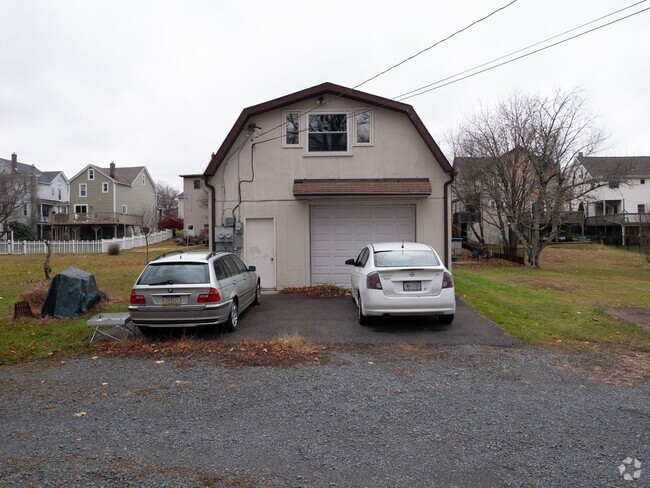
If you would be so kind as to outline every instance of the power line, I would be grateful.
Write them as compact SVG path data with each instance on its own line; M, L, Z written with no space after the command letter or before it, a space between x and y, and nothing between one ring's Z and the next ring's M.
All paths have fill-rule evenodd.
M440 44L467 30L473 26L485 20L515 3L518 0L514 0L509 3L493 11L487 15L473 22L465 27L438 41L430 46L403 60L396 64L353 87L355 89L402 65L420 55L426 52Z
M636 3L605 15L559 34L494 59L424 86L410 91L402 95L392 98L392 100L401 101L409 99L472 77L548 49L609 26L632 17L649 10L650 7L632 13L562 40L481 70L456 79L456 77L517 53L581 28L625 10L646 2L648 0L643 0ZM285 125L281 124L257 136L260 137ZM284 137L280 135L259 142L257 143L269 142ZM385 106L384 104L378 103L372 105L372 109L366 110L368 111ZM328 103L345 95L345 92L338 95L325 103ZM359 113L353 113L346 118L350 119ZM300 132L307 132L308 128L297 131ZM316 109L312 109L304 113L307 114ZM439 84L447 80L452 80L445 83Z
M470 23L466 26L460 29L420 51L404 59L398 63L388 68L366 80L354 86L352 89L356 89L361 86L379 77L439 45L461 33L469 29L475 25L485 20L499 12L507 8L519 0L512 0L511 2ZM329 103L351 92L348 90L335 96L334 98L325 102L324 104ZM276 130L284 125L284 123L261 133L257 138ZM304 113L307 114L317 109L315 108ZM319 108L323 105L322 103Z
M538 49L486 68L456 79L451 79L460 75L486 65L520 51L520 50L461 72L408 92L402 95L393 98L393 100L400 101L406 100L452 84L472 77L537 53L564 43L614 24L649 10L649 7L633 13L575 35ZM452 80L446 83L439 84L450 79ZM536 43L531 46L540 44ZM643 0L642 3L648 0Z

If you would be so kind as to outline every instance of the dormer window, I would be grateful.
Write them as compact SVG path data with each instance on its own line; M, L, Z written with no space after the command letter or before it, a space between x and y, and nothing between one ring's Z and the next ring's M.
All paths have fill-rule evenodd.
M324 153L328 154L337 153L347 153L349 145L347 115L346 113L308 114L308 145L307 152L311 154L318 153Z
M95 173L93 168L89 168L88 171L87 176L88 174L88 180L94 180Z

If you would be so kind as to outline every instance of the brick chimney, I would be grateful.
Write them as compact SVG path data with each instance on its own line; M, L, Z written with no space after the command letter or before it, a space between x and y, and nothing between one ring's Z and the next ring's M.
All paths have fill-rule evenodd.
M110 164L110 169L109 176L113 179L115 179L115 163L112 161Z
M12 153L12 173L17 173L17 155L16 153Z

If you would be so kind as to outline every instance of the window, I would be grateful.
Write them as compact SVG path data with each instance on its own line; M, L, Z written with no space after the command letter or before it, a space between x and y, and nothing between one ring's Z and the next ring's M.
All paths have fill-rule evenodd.
M357 266L364 267L365 267L366 264L369 257L369 250L365 247L360 253L357 259Z
M619 183L614 181L608 183L610 184L608 185L610 189L615 189L619 188Z
M230 276L230 272L222 260L218 260L214 262L215 277L216 275L217 280L222 280Z
M122 205L122 212L123 214L127 214L128 213L127 210L127 205Z
M62 193L61 189L58 189L58 199L59 201L62 200Z
M201 181L200 179L196 179L194 180L193 181L193 188L196 190L201 188Z
M79 197L86 197L87 195L87 184L83 183L82 183L80 184L79 185Z
M356 132L355 145L372 145L372 112L368 109L358 111L355 115L355 126Z
M89 168L87 174L88 180L94 180L94 170L93 168Z
M143 172L142 177L142 185L145 185L146 184L145 175Z
M51 188L51 196L53 197L55 196L55 192L54 188Z
M296 147L300 147L300 112L283 112L284 120L284 131L283 146L288 147L292 146Z
M78 214L81 213L87 213L87 205L85 204L78 204L74 206L74 213Z
M109 191L109 186L108 182L103 182L102 185L102 192L104 193L108 193Z
M640 184L645 184L645 179L640 179Z
M28 216L28 205L26 202L23 206L23 214L24 216Z
M645 213L645 204L638 204L637 212L640 213Z
M308 153L322 153L347 152L348 148L347 114L343 113L335 113L333 114L309 114L308 135Z

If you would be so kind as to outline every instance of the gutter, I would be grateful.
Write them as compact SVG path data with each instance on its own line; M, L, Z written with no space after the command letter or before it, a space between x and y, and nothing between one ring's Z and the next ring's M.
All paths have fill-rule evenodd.
M445 259L444 257L446 267L451 270L450 249L451 238L450 233L451 226L450 221L450 193L449 188L458 173L455 170L450 173L451 178L444 185L444 220L445 224L444 231L445 247L444 251Z
M209 228L211 234L209 237L209 249L211 252L215 251L215 244L213 236L215 235L216 221L216 191L215 187L208 182L209 177L205 174L204 179L205 184L210 190L211 197L210 200L210 205L211 213L210 218L211 224Z

